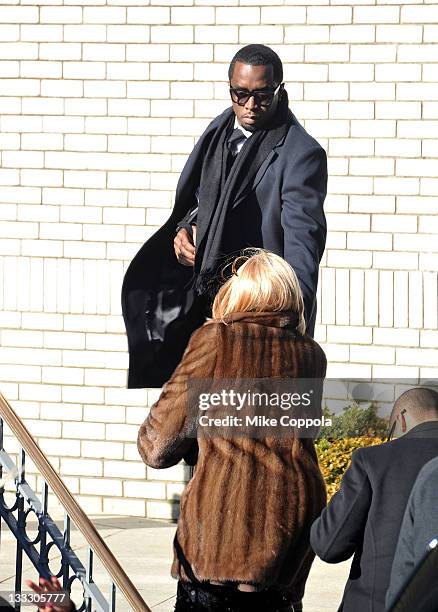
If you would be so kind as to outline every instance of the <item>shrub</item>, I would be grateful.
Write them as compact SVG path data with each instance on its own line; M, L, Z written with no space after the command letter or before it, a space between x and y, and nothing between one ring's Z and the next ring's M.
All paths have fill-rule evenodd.
M372 403L364 409L355 402L345 408L342 413L336 415L324 408L324 416L331 419L333 425L326 427L322 427L316 445L319 462L326 484L329 499L339 488L341 480L350 463L353 451L359 448L379 444L386 440L387 420L377 416L377 406Z
M316 446L320 467L326 483L328 496L329 499L339 488L342 477L349 466L353 451L359 448L379 444L383 442L384 438L365 436L352 438L330 439L323 438L316 441Z

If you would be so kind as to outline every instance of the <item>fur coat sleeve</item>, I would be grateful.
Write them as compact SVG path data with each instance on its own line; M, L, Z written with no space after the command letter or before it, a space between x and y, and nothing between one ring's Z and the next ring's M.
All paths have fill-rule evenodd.
M150 412L139 431L137 443L139 452L144 462L152 468L163 468L170 467L178 463L181 459L189 457L193 454L193 446L196 446L196 429L194 429L193 414L188 410L189 392L189 381L195 378L208 378L213 376L216 360L215 345L216 325L205 324L193 334L181 361L170 379L164 386L157 402L151 407Z

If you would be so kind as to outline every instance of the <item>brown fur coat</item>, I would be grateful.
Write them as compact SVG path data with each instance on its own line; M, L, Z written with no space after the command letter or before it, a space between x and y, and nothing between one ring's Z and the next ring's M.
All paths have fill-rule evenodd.
M296 600L301 599L314 556L309 545L310 526L326 503L325 486L319 468L312 439L238 438L199 437L199 457L194 475L182 494L172 575L184 580L251 583L260 587L275 586L296 594ZM190 418L187 412L187 382L194 378L324 378L326 369L326 358L318 344L309 337L300 335L295 330L296 319L289 313L243 313L232 315L228 324L210 321L193 334L182 360L139 430L138 449L145 463L156 468L164 468L175 464L190 452L195 441L187 436Z

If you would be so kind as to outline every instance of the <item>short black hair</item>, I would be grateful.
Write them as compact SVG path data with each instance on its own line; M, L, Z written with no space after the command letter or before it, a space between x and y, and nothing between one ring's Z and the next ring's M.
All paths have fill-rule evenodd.
M279 85L283 80L283 66L280 58L274 50L262 44L249 44L242 48L236 53L231 62L228 71L229 82L231 81L233 74L234 66L237 61L250 65L257 66L262 66L271 65L273 69L274 84Z

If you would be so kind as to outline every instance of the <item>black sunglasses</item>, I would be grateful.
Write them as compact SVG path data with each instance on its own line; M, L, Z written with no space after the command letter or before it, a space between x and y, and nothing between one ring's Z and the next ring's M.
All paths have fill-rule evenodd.
M251 90L230 87L229 90L232 101L241 106L245 105L250 98L250 97L254 97L255 104L259 106L267 107L271 105L275 97L284 83L280 83L275 89Z

